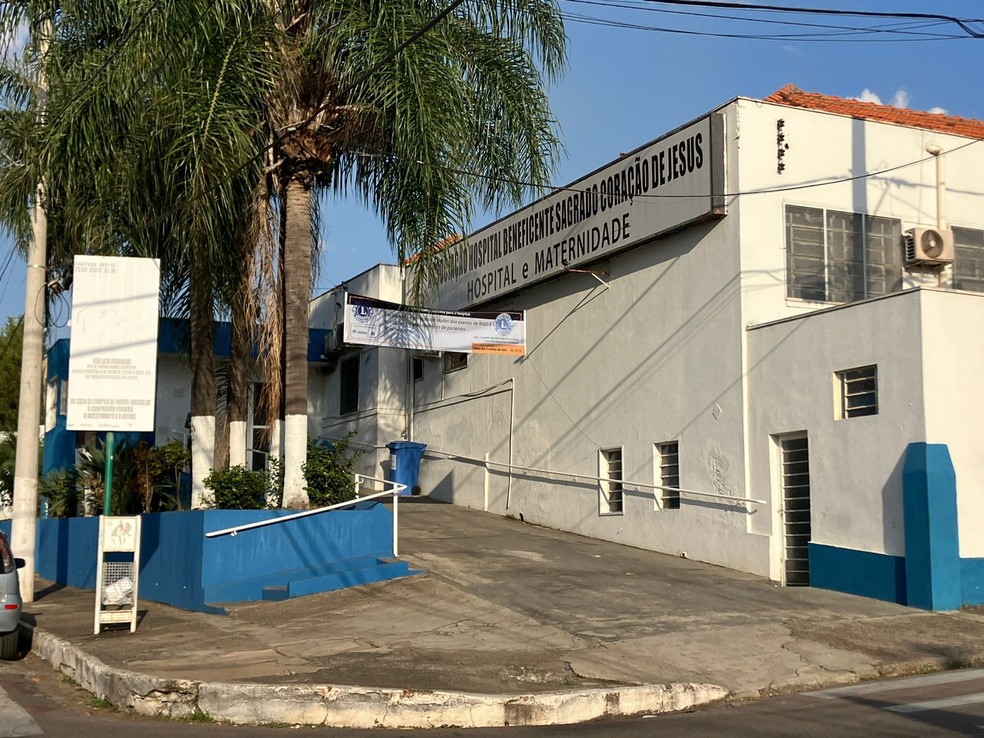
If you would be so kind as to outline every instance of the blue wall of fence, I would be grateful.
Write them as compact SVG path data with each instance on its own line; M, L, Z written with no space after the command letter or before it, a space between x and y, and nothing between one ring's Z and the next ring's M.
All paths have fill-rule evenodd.
M392 512L381 503L360 503L356 508L330 512L208 540L204 533L291 514L283 510L238 511L220 510L174 512L142 515L139 599L161 602L185 609L211 611L205 596L207 590L262 577L275 579L279 573L321 570L340 561L365 557L392 555ZM36 569L40 577L70 586L95 589L98 518L39 519L37 533ZM0 528L10 535L10 521L1 521Z
M903 466L903 503L905 539L905 557L896 557L809 543L810 585L931 610L950 610L965 605L984 605L984 558L961 558L959 554L959 521L956 501L957 481L947 445L919 442L908 445Z
M278 572L316 570L325 564L369 555L392 556L392 512L383 505L371 502L360 504L356 509L347 509L298 519L290 522L242 532L237 535L206 539L202 559L204 588L214 587L232 581L261 578ZM209 511L206 521L206 531L214 531L263 519L253 511ZM267 517L287 515L294 511L261 511Z

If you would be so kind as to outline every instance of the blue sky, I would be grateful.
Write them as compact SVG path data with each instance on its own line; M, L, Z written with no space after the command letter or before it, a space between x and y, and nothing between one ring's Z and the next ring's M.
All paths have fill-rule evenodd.
M702 18L642 10L637 7L692 12L694 8L657 5L633 0L559 0L563 13L695 33L673 33L610 27L567 20L569 66L563 78L550 92L564 151L554 182L564 184L737 96L764 97L790 82L807 91L852 98L861 97L920 110L941 108L956 116L984 119L984 91L979 80L984 63L984 39L926 40L901 33L926 22L779 13L756 15L778 21L862 27L891 26L896 34L850 36L853 40L811 41L797 34L830 34L836 29L754 24L719 18ZM393 262L393 253L376 218L358 203L328 198L323 206L322 263L316 286L320 292L380 262ZM940 13L965 19L984 18L984 9L979 2L960 1L940 3L867 0L851 3L804 0L811 7L922 13ZM24 259L16 254L0 281L0 318L24 312ZM955 25L935 25L924 30L932 33L960 35ZM12 244L0 241L0 268L6 260ZM787 38L763 40L748 37L760 34L791 34ZM490 213L474 222L476 229L496 217ZM748 12L707 10L714 13L749 16ZM702 35L709 33L739 35L740 39ZM775 4L790 6L796 4L775 0ZM984 22L974 26L984 32Z

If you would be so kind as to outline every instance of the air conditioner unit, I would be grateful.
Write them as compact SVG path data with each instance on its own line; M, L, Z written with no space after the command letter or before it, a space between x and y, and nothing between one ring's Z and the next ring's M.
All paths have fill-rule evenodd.
M905 231L905 260L906 266L921 265L940 265L952 263L954 258L954 244L952 230L923 227L917 227Z
M439 359L442 355L442 351L430 350L416 350L413 355L415 358L428 359Z
M338 324L333 331L325 335L323 349L321 355L322 360L327 360L336 357L344 351L343 330L343 324Z

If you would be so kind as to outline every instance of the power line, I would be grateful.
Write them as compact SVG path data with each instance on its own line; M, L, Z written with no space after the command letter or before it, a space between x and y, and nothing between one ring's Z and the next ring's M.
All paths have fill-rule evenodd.
M942 14L861 10L803 7L737 2L730 2L722 0L642 0L647 3L691 7L705 7L765 11L783 13L897 19L930 20L944 21L956 25L970 37L984 38L983 34L970 27L968 23L980 23L981 19L963 19Z
M763 194L772 194L810 189L852 182L884 175L908 167L935 160L937 155L929 156L871 172L822 181L749 190L742 192L721 192L720 197L733 198ZM446 165L425 162L418 160L415 164L440 168L450 172L466 176L509 184L519 185L531 189L550 190L544 197L557 193L568 192L576 194L598 194L591 190L568 186L538 185L517 179L497 177ZM668 200L712 197L711 193L681 194L637 193L628 198L630 201L637 198L641 199ZM959 151L980 142L984 139L974 139L941 153L941 156ZM381 155L362 152L357 152L360 157L377 157ZM532 203L521 208L529 207Z
M17 324L13 328L0 354L0 362L4 358L13 340L17 335L23 323L24 317L22 314L18 320Z
M916 41L937 41L956 40L963 41L970 40L965 36L934 34L913 34L916 38L853 38L840 34L758 34L699 31L641 24L606 19L583 15L563 13L564 19L575 23L628 30L635 30L691 36L749 40L794 41L799 43L814 42L858 43L912 43Z
M874 36L884 34L906 36L905 40L926 39L966 39L966 35L957 35L928 32L920 29L932 28L950 24L941 20L925 21L869 26L856 26L765 18L742 15L658 8L644 2L619 2L611 0L565 0L569 3L645 13L706 19L727 20L754 24L823 29L831 33L801 34L734 34L737 38L820 40L849 40L849 36ZM608 19L564 13L565 18L579 22L623 28L669 32L677 30ZM693 35L718 35L711 32L697 33Z

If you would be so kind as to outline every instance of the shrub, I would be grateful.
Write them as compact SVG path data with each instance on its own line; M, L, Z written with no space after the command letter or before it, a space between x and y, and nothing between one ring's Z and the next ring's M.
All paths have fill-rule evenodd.
M48 514L52 517L74 517L78 515L80 499L80 493L77 476L74 470L61 470L48 473L39 483L39 494L48 502Z
M240 465L224 470L212 470L204 481L205 487L213 492L213 499L209 507L217 509L263 509L266 505L266 497L269 485L268 473L261 471L251 471Z
M364 452L360 450L349 452L350 440L355 433L351 432L332 444L308 439L306 462L302 466L311 508L324 507L353 499L357 496L354 480L355 462Z

